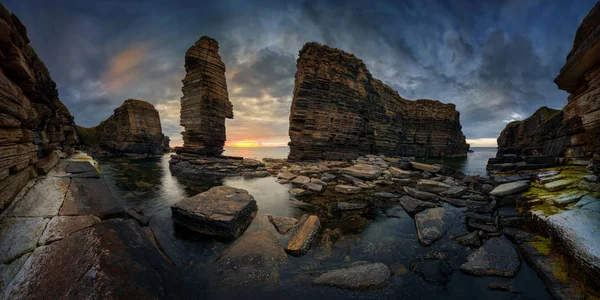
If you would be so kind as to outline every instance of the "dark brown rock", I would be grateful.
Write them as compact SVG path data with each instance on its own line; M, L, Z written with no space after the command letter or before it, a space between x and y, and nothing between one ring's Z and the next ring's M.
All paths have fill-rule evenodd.
M178 224L203 234L228 239L238 237L245 230L255 217L257 212L257 208L256 201L246 190L233 188L225 186L216 186L205 192L179 202L171 207L173 213L172 216L173 221Z
M515 154L521 156L539 156L546 159L533 161L524 157L529 169L533 169L546 166L550 163L562 162L589 161L598 165L600 162L594 157L600 157L600 104L598 97L600 86L600 4L596 4L584 19L578 29L573 43L573 47L568 56L565 64L554 81L559 88L570 93L567 105L560 111L542 107L526 120L509 123L498 139L498 151L497 158L490 160L489 166L503 162L505 154ZM591 167L592 171L600 172L600 167Z
M223 151L224 144L226 139L225 118L233 119L233 106L229 100L225 75L225 66L218 52L219 48L217 41L204 35L193 45L189 48L185 55L185 68L187 73L183 81L181 104L181 124L185 129L183 133L184 146L176 148L177 153L187 152L205 155L220 155Z
M11 14L2 8L4 13L0 14L0 176L0 212L12 202L13 198L24 185L30 177L36 174L27 168L34 165L39 160L46 166L40 170L44 173L52 166L53 158L47 160L43 159L52 154L54 150L62 150L67 153L71 152L78 139L74 129L74 119L58 97L55 82L51 79L50 74L29 43L25 27L16 16Z
M158 112L152 104L142 100L128 99L121 106L114 110L114 114L104 121L95 127L96 139L100 147L104 150L116 153L129 153L159 155L164 153L163 139L164 137Z
M307 43L299 53L291 113L289 134L291 138L289 160L312 160L325 159L329 160L354 159L363 154L382 154L392 156L465 156L469 147L462 132L459 117L454 104L446 104L433 100L424 100L410 101L402 98L395 91L372 76L362 61L354 56L337 49L315 43Z

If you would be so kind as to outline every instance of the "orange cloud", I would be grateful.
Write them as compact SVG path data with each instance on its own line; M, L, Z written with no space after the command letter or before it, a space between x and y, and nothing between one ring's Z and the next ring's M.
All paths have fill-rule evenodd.
M110 59L108 71L103 75L102 80L105 86L107 92L112 93L119 91L124 86L128 84L136 78L137 78L140 73L140 67L146 56L150 45L149 43L143 43L141 44L132 44L123 50L115 55Z

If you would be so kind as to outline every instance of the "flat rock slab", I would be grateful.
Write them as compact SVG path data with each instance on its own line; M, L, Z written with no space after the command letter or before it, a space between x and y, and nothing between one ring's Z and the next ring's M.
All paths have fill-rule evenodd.
M342 202L338 202L337 205L338 210L344 211L355 210L361 210L366 208L367 207L367 203L356 203Z
M294 256L302 256L309 250L311 245L315 239L321 227L320 221L318 217L314 215L310 215L312 216L304 217L300 220L300 224L298 229L289 240L284 250Z
M326 272L317 277L313 281L314 284L332 286L344 289L359 290L375 289L386 287L390 280L392 272L384 263L366 263L347 268L339 269Z
M600 201L594 201L582 206L582 207L563 212L559 214L549 216L546 220L554 235L567 249L565 252L571 255L580 266L587 270L588 273L595 274L596 278L600 278L600 238L597 237L600 230ZM595 207L597 209L588 209L591 208Z
M340 193L349 194L354 194L360 192L362 188L354 186L346 185L338 185L335 187L335 191Z
M409 195L415 198L426 201L433 202L439 202L439 197L436 195L432 193L421 191L413 188L407 187L403 187L403 190Z
M411 216L413 216L417 213L429 208L433 208L437 207L437 205L433 203L419 200L409 196L404 195L406 196L403 196L398 200L403 209Z
M283 170L285 171L280 172L277 177L279 179L288 180L292 180L297 177L296 175L292 173L288 170Z
M39 240L39 244L43 245L54 242L82 229L89 227L95 224L100 223L100 219L94 216L88 215L86 216L56 216L51 219L48 223L42 235Z
M420 179L417 184L417 189L421 190L422 191L434 193L439 193L449 189L451 187L450 186L444 183L432 180L424 179Z
M517 250L509 240L504 237L492 237L485 244L467 257L467 262L461 265L460 269L465 272L473 275L482 276L494 276L515 277L519 270L521 262Z
M279 216L275 216L269 215L268 218L269 220L280 234L286 234L297 227L299 221L295 218Z
M346 174L360 178L369 180L376 179L380 176L382 172L380 166L375 165L359 163L349 167L341 170L343 174Z
M7 216L26 217L33 217L37 216L42 217L51 217L58 214L61 207L65 199L68 189L70 185L71 179L58 177L49 176L38 180L34 186L26 193L24 197L15 204L10 210Z
M560 191L577 182L577 180L573 179L560 179L562 180L558 180L547 183L544 186L545 189L552 192L555 191Z
M19 271L31 254L32 253L27 253L7 264L0 264L0 291L5 290L8 285L12 280L18 273Z
M572 189L571 190L567 190L559 193L560 194L553 195L547 198L551 204L559 206L564 206L578 201L584 196L588 194L590 192Z
M448 227L444 220L444 216L445 210L441 206L436 208L431 208L423 211L416 214L414 218L417 231L418 238L421 244L426 246L431 245L435 241L441 238L445 235L447 228Z
M428 172L431 173L435 173L439 172L441 168L437 166L431 165L415 162L411 162L412 167L415 169Z
M217 260L216 264L221 274L219 277L222 286L242 286L261 284L270 284L275 283L280 279L277 271L279 266L288 262L288 256L281 246L277 237L268 231L260 230L261 231L248 232L244 234L223 252Z
M112 219L82 230L54 243L36 249L4 291L0 298L17 299L74 299L78 298L99 299L107 298L116 299L136 298L150 299L165 298L170 299L182 297L183 284L178 271L160 252L148 237L133 220Z
M464 186L455 186L441 192L440 195L446 197L455 198L460 197L464 195L468 192L468 188Z
M526 181L515 181L517 182L513 182L502 184L493 189L490 193L491 196L498 197L502 197L516 194L524 192L528 190L529 188L529 183Z
M124 205L118 198L113 196L108 187L103 179L89 178L73 178L66 194L65 200L60 210L59 215L94 215L102 218L122 212Z
M34 250L37 245L38 241L44 230L49 219L38 217L5 217L0 223L0 263L7 263L22 255L27 252Z
M69 161L66 166L66 170L64 170L68 173L79 173L94 172L98 174L97 170L90 162L86 161Z
M386 192L377 192L373 194L374 197L383 198L387 198L389 199L396 198L400 197L400 195L392 193Z
M256 202L253 197L246 190L223 186L216 186L205 192L179 202L171 207L172 211L172 218L174 222L190 229L206 235L229 239L237 237L242 234L255 217L258 209Z

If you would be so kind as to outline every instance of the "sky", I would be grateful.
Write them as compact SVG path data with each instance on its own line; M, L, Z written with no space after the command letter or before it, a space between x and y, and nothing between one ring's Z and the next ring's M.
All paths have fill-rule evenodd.
M596 1L529 0L451 1L417 0L397 1L335 0L254 1L244 0L199 1L118 0L98 1L34 0L4 0L4 6L19 17L26 27L33 47L45 63L58 87L60 98L74 116L78 125L89 127L100 123L128 98L142 99L154 104L160 114L164 134L169 135L173 146L181 145L179 115L185 51L204 34L219 40L221 57L226 65L226 75L230 99L234 107L234 120L227 120L227 145L282 146L288 143L288 123L298 52L306 42L314 41L344 50L362 59L372 74L408 99L433 99L456 104L465 136L472 146L495 146L497 137L508 122L526 118L540 107L562 108L567 103L567 94L557 88L553 81L564 63L579 24Z

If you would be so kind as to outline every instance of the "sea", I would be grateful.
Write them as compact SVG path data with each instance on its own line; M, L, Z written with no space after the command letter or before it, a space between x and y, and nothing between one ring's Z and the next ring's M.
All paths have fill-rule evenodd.
M470 149L474 152L469 152L465 158L449 158L441 159L437 158L419 159L417 160L429 163L440 163L459 170L468 175L477 175L486 176L486 165L489 158L495 157L497 151L496 147L473 147ZM252 148L240 147L225 147L224 155L233 156L238 156L260 160L264 158L286 158L289 153L289 146L283 146L281 147L256 147Z

